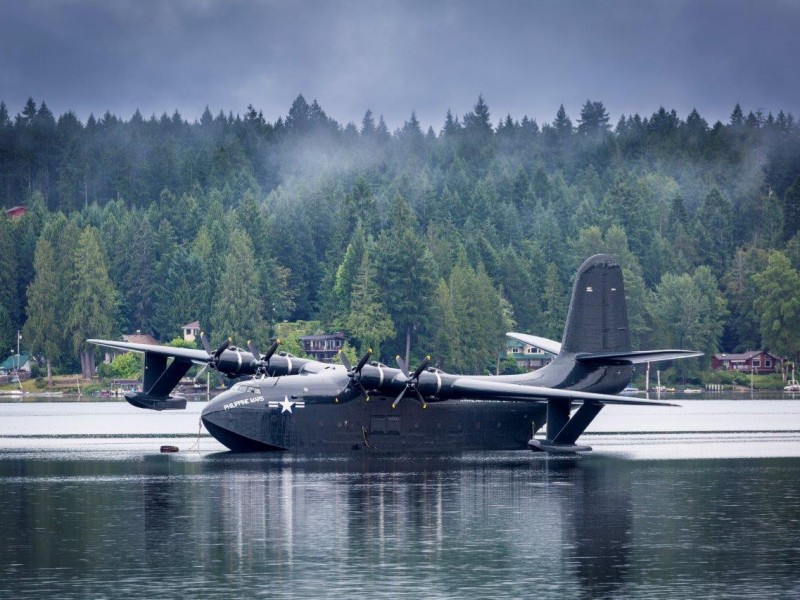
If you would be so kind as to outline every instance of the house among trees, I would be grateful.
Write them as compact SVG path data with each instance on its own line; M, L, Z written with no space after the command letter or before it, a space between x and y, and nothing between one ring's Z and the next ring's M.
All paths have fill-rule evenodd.
M4 361L0 363L0 385L4 385L16 381L15 376L20 380L24 380L30 378L31 372L31 356L27 353L13 354Z
M509 339L507 342L506 353L515 359L519 367L527 371L532 371L543 367L550 363L554 359L554 355L543 350L515 339Z
M149 334L142 334L139 330L134 334L122 334L123 341L133 343L146 344L157 345L161 343Z
M186 324L182 326L183 333L183 337L184 341L190 342L194 342L199 336L200 332L200 326L199 321L195 321Z
M142 334L139 330L134 334L124 334L121 336L123 341L131 343L146 344L152 344L159 345L160 343L155 338L148 334ZM110 363L114 357L126 353L126 350L122 350L106 348L104 351L103 363ZM94 367L92 365L92 374L94 375L95 371Z
M30 374L31 368L31 358L30 354L24 352L20 354L13 354L0 364L0 373L7 374L18 370L25 373Z
M315 360L323 362L333 362L337 354L342 348L346 341L346 336L341 332L337 332L332 334L312 335L304 336L300 338L302 349L305 353Z
M19 205L21 206L15 206L11 208L5 210L6 217L10 219L10 220L14 220L18 219L22 217L26 214L27 210L26 206Z
M713 355L711 365L713 370L729 370L751 372L758 374L771 374L779 371L781 359L765 351L752 351L744 353L723 353Z

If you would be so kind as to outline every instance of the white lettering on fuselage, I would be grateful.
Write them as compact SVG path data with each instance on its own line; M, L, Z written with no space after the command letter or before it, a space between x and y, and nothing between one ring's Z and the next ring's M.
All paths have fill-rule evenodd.
M242 399L223 405L223 410L227 410L254 403L259 402L264 402L264 396L256 396Z

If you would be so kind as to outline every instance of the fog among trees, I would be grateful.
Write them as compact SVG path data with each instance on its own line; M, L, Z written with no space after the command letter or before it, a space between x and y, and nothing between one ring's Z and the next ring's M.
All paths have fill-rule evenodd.
M361 123L338 124L317 102L298 96L284 117L271 124L251 105L243 115L205 112L199 121L188 123L178 112L146 118L137 111L128 121L110 113L82 122L71 112L55 117L44 103L30 99L15 116L0 102L0 201L6 208L26 204L28 213L15 221L0 217L0 350L13 348L16 330L23 330L23 348L47 359L57 371L74 371L87 352L83 339L141 331L169 341L184 324L197 319L215 341L231 335L241 347L251 338L264 348L280 321L316 320L324 330L345 330L355 348L376 347L387 363L410 343L412 362L427 353L445 370L473 373L493 369L508 328L560 339L575 269L589 255L603 251L616 255L624 270L632 336L636 348L664 346L698 349L707 353L766 348L782 356L800 351L800 127L791 114L747 112L735 103L728 122L710 124L694 110L685 119L664 107L649 115L624 115L613 124L602 101L587 100L578 116L559 108L551 123L540 123L525 116L493 115L482 96L463 116L448 110L440 129L423 131L413 111L402 127L390 132L380 116L367 109Z

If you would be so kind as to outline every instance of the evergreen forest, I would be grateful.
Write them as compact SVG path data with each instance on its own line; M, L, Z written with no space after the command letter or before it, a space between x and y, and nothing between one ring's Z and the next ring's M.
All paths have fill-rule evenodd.
M110 113L81 122L72 111L56 117L44 103L30 99L14 117L0 101L0 203L6 208L25 204L28 213L14 220L0 216L0 348L5 358L21 329L23 348L51 363L57 372L76 372L89 337L113 338L139 330L166 341L180 334L181 325L198 319L214 344L229 336L241 347L251 338L264 348L282 322L315 322L317 331L345 331L357 353L372 347L385 363L410 346L412 363L427 353L444 370L468 373L493 372L509 329L560 340L575 268L587 257L600 251L615 255L624 269L633 347L685 348L706 351L703 361L682 361L688 377L707 367L713 352L762 349L794 358L800 350L800 127L791 114L745 111L736 103L727 122L709 123L695 110L684 118L664 107L649 115L623 115L613 123L603 102L586 100L578 115L568 116L562 105L551 122L493 114L482 96L461 115L448 111L439 129L424 130L413 111L400 129L391 132L382 118L368 109L360 123L341 124L300 94L283 117L271 123L252 105L242 114L206 112L191 123L177 112L146 118L137 111L128 121Z

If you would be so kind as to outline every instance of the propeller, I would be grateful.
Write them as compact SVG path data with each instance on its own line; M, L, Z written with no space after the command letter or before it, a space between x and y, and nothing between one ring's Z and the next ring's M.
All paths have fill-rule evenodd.
M367 391L361 383L360 378L361 372L363 368L367 363L372 353L372 349L368 349L366 353L360 358L354 368L345 354L341 350L339 353L340 360L347 370L350 381L338 395L342 395L350 389L354 388L359 390L360 394L365 396L368 401L369 399Z
M426 356L414 372L410 373L407 365L403 359L398 355L396 360L403 374L406 378L406 385L392 404L392 408L396 408L401 400L409 390L413 391L416 395L423 408L427 408L427 404L417 388L420 374L425 370L430 360L430 356Z
M201 332L200 336L202 344L205 350L213 360L208 362L214 369L214 365L218 363L220 355L229 347L232 342L232 338L227 338L220 347L215 350L213 350L207 337L204 332Z
M199 380L200 375L209 367L217 372L218 381L222 381L219 377L220 372L218 368L220 358L225 350L231 345L232 340L229 336L216 350L213 350L208 338L204 332L200 332L200 337L203 347L209 356L209 360L208 361L195 378L195 381Z
M266 353L262 357L255 343L251 339L247 343L248 349L259 363L257 374L265 374L269 366L269 361L276 351L281 342L279 338L271 344Z

